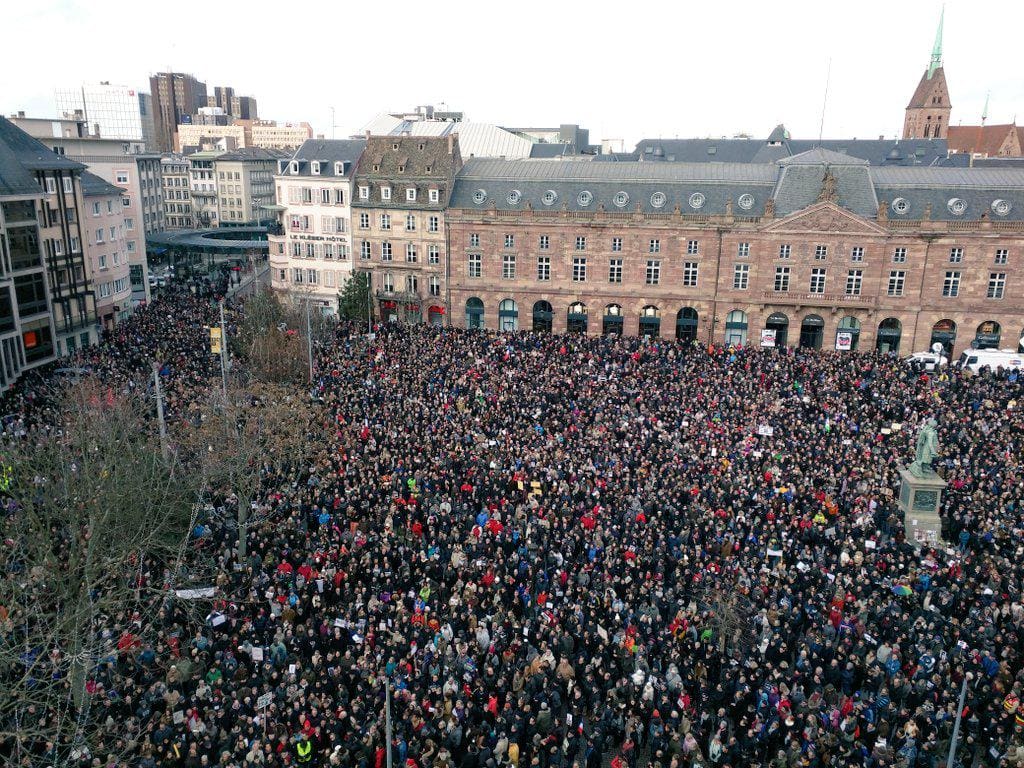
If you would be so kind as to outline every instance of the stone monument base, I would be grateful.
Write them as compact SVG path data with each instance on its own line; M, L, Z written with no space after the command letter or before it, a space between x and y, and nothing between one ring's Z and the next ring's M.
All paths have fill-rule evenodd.
M905 467L900 467L900 475L902 480L898 504L905 516L905 525L908 541L918 548L925 545L936 546L941 543L941 522L939 514L942 492L948 483L936 474L931 474L921 477L914 475Z

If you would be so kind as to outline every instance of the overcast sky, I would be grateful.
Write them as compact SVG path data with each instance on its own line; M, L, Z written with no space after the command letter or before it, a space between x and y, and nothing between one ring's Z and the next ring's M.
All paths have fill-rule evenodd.
M780 121L799 139L818 136L829 58L831 75L823 126L825 138L895 136L901 131L905 107L928 61L942 4L923 0L864 0L854 3L790 0L713 2L511 2L418 0L305 2L241 4L186 0L168 3L97 0L36 0L4 6L4 65L0 71L0 112L23 110L34 116L55 116L54 89L105 80L148 90L148 74L170 68L257 98L261 118L312 122L315 131L331 137L331 106L336 108L336 137L354 133L376 113L432 104L463 111L468 119L512 126L543 126L575 122L591 130L591 141L621 137L630 148L641 137L723 136L744 132L763 138ZM946 4L944 59L953 107L952 124L977 124L987 92L991 92L989 123L1024 121L1024 70L1020 62L1024 3L1008 0L952 0Z

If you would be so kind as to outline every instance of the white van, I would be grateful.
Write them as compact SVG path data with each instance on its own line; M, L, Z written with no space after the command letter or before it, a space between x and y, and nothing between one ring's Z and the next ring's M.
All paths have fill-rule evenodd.
M1007 349L1001 350L988 349L982 350L971 349L963 352L956 364L962 368L967 368L976 374L982 367L989 366L993 372L999 369L1009 370L1011 369L1020 370L1024 369L1024 354Z

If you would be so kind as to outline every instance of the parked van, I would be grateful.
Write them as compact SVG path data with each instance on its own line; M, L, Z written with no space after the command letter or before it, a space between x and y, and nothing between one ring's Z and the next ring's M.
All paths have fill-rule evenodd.
M947 365L948 361L947 357L933 352L916 352L904 358L904 362L916 369L931 372Z
M999 369L1008 370L1024 370L1024 354L1007 349L1001 350L989 349L979 350L971 349L963 352L956 364L962 368L967 368L976 373L983 367L987 366L994 371Z

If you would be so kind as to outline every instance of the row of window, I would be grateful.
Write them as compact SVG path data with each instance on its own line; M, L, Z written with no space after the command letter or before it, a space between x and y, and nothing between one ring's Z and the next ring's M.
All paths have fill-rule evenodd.
M349 260L349 249L347 245L343 243L319 243L307 242L305 243L292 241L291 256L297 258L315 258Z
M130 289L128 278L121 278L111 282L102 283L98 285L98 294L99 298L107 298L114 294L119 294Z
M379 189L380 193L380 199L383 201L390 201L393 199L392 194L392 187L388 185L381 185ZM405 202L415 202L417 199L417 189L414 187L405 187ZM358 188L359 199L365 201L370 199L370 186L361 184ZM430 203L439 203L439 189L435 188L428 189L428 199Z
M959 246L950 247L949 259L950 263L962 263L964 256L964 248ZM827 259L830 246L823 244L814 245L814 259L820 261ZM864 246L852 246L849 259L854 262L863 262L865 251ZM892 259L894 263L905 263L907 259L907 248L901 246L894 249ZM997 248L994 254L994 263L999 264L1006 264L1008 260L1008 248ZM686 255L700 255L700 242L697 240L687 240ZM778 254L779 259L790 259L793 253L791 244L780 244ZM649 238L648 243L648 253L662 253L661 239ZM750 242L737 243L737 256L743 258L750 257ZM577 235L575 239L575 251L587 251L587 236ZM623 248L623 237L612 237L610 248L612 252L621 252ZM540 235L538 241L538 250L550 250L550 235ZM481 243L480 235L476 233L469 233L469 248L479 248ZM516 239L514 234L504 234L504 248L509 249L515 248ZM368 214L362 214L368 218L365 226L369 227Z
M312 205L310 204L345 205L344 189L339 187L334 189L328 188L298 187L289 187L288 202L294 205L301 204Z
M347 232L347 219L344 217L322 216L320 223L320 233L325 234L331 234ZM293 214L290 219L290 230L295 231L314 233L314 219L307 215L295 215Z
M861 296L863 289L864 269L847 270L844 293L849 296ZM888 277L887 296L898 297L905 295L906 270L891 270ZM774 292L787 292L791 291L792 267L780 266L775 269L773 288ZM990 273L986 298L1001 299L1005 294L1006 273ZM750 277L750 263L734 264L733 290L748 290ZM827 272L826 268L812 268L808 290L812 294L825 294ZM950 271L945 274L942 296L958 297L962 273L958 271ZM660 259L648 259L645 268L645 285L657 285L661 283L662 263ZM573 282L586 282L588 275L587 257L573 257L571 278ZM684 262L682 287L694 287L698 285L699 266L697 262ZM517 259L515 254L504 254L502 258L502 279L511 280L517 277ZM623 277L623 259L611 258L608 269L608 283L621 284ZM466 272L469 278L482 278L482 255L469 253ZM537 256L537 281L549 281L551 277L551 256Z
M404 291L411 293L418 293L419 281L418 275L414 274L408 274L404 276ZM436 297L440 296L441 290L441 285L439 276L435 275L431 275L428 280L428 291L430 296ZM381 278L381 287L384 292L393 292L396 290L394 276L389 272L384 272Z
M430 215L427 219L427 231L431 233L438 233L440 230L440 217L436 215ZM383 231L390 231L392 228L392 218L390 214L383 213L379 215L379 228ZM416 216L410 213L406 215L405 222L405 231L411 232L417 231L418 221ZM359 228L365 230L371 228L371 223L370 214L362 211L359 215Z
M441 254L439 245L431 244L427 246L427 264L439 264ZM381 261L388 262L393 260L393 246L389 241L385 241L380 244L380 255ZM416 243L406 243L405 256L407 262L412 263L418 262L419 254ZM370 241L363 240L360 244L360 257L363 261L372 259L372 246Z

